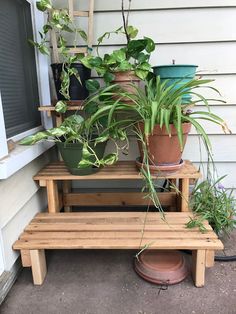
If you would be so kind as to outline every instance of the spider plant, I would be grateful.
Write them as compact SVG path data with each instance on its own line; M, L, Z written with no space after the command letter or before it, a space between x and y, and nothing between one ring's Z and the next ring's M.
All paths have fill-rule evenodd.
M229 131L223 119L211 112L209 101L222 101L218 99L209 99L204 97L199 91L200 88L206 88L214 91L219 94L218 90L208 85L212 80L198 78L181 85L177 82L171 84L167 81L161 82L160 77L145 82L145 89L132 85L135 91L132 95L115 85L104 88L95 93L86 101L85 108L93 108L94 111L88 123L92 124L101 119L106 119L106 130L120 129L124 132L133 125L134 129L141 144L143 150L143 163L145 164L141 171L149 188L151 198L157 208L159 206L158 202L154 196L155 185L152 177L147 169L149 168L150 158L144 158L148 154L149 138L152 134L156 125L163 129L164 127L171 138L173 126L176 129L181 152L184 148L183 129L183 123L189 123L194 126L197 132L202 138L208 151L211 151L211 144L209 138L200 121L203 120L220 125L225 132ZM187 94L194 96L194 100L186 104L182 104L182 97ZM205 105L207 111L197 110L191 111L200 102ZM112 95L116 95L116 100L112 99ZM143 128L139 128L140 123L143 123ZM125 101L128 97L129 104Z

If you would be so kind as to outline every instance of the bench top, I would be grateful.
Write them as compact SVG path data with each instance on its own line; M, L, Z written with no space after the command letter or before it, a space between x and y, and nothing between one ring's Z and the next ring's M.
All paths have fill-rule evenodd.
M174 213L165 213L165 220L162 214L154 212L77 212L75 213L56 213L58 214L43 213L37 214L25 229L18 240L14 243L13 248L18 250L33 249L140 249L146 246L153 249L210 249L214 250L223 249L223 245L211 228L207 221L203 222L207 232L201 233L198 228L190 229L186 228L186 224L194 214L182 212Z
M70 174L63 161L59 161L57 162L51 163L42 169L34 176L34 180L120 180L118 179L127 180L141 180L142 177L136 167L135 161L120 161L113 165L105 167L101 169L96 173L90 175L82 176L78 176ZM182 168L177 171L173 173L168 173L166 174L160 173L157 179L168 178L172 179L177 178L191 178L196 179L201 177L200 173L197 169L191 162L186 160Z

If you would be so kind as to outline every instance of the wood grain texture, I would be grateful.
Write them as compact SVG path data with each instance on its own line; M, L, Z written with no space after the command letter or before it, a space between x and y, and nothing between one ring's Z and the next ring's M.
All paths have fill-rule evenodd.
M203 234L197 229L186 229L186 222L189 220L188 213L167 213L164 221L162 214L158 213L130 212L119 212L85 213L72 213L50 214L44 213L36 215L29 225L25 229L19 240L14 245L14 249L113 249L139 249L145 246L155 249L221 249L223 246L207 222L204 222L207 232Z
M205 283L205 269L206 263L205 265L206 259L206 250L202 250L193 250L192 255L192 273L194 282L196 287L203 287Z
M141 206L150 204L150 199L144 196L148 195L140 192L128 192L120 193L114 192L116 193L68 193L63 196L65 206L71 206L75 205L84 206L97 206L101 204L104 206ZM164 192L162 193L158 193L158 197L163 207L164 206L172 206L176 207L176 193L172 192Z
M84 176L78 176L70 174L63 162L58 162L52 163L42 169L39 173L34 176L34 180L90 180L142 180L142 176L138 171L136 167L135 161L120 161L115 164L111 166L105 167L101 169L96 173L90 175ZM177 178L200 178L201 175L194 165L189 161L185 161L184 166L179 170L173 173L159 173L161 174L153 177L159 179L168 178L172 179Z
M41 285L43 282L45 278L47 271L46 261L45 256L45 251L42 249L38 250L30 250L31 263L32 267L32 271L33 281L35 285Z

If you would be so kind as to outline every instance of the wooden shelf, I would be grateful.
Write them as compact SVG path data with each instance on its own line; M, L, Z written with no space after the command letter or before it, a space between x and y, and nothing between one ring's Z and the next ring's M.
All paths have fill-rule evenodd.
M83 181L88 180L141 180L142 177L136 167L135 161L121 161L111 166L105 167L101 169L96 173L90 175L82 176L78 176L70 174L63 161L59 161L50 164L45 167L41 170L34 176L34 180L79 180ZM201 177L200 173L194 165L189 161L185 161L185 163L181 169L173 173L169 173L165 174L160 172L160 176L157 176L158 179L178 179L176 178L182 179L186 178L197 179Z

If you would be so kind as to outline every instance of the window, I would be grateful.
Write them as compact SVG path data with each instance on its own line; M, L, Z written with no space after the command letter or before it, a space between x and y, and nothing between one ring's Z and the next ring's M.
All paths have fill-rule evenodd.
M28 43L28 38L35 38L36 41L40 40L38 31L41 30L44 23L44 15L36 9L36 0L0 0L0 179L5 179L23 167L41 154L53 145L44 143L30 147L24 147L17 145L17 141L26 136L34 133L42 128L41 124L41 120L44 127L52 127L51 119L44 114L41 119L37 107L40 105L50 105L50 97L48 73L48 62L47 57L38 54ZM7 140L11 139L16 143L16 147L12 152L8 152Z
M30 3L24 0L0 0L0 43L1 47L0 52L0 86L3 110L6 132L8 138L37 126L41 125L40 115L37 109L39 102L35 57L34 48L28 44L28 38L33 38L32 24Z

